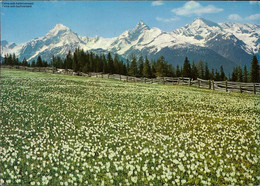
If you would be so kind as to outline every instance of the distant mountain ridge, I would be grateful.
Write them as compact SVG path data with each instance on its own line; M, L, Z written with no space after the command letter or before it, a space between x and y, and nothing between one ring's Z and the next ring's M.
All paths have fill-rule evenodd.
M182 64L186 55L192 61L198 62L200 60L207 62L210 68L218 68L221 64L227 71L231 71L236 65L249 65L254 54L259 56L260 42L260 26L255 24L221 23L217 23L201 18L196 18L193 22L171 32L165 32L157 28L151 28L141 21L132 29L126 31L117 37L111 38L105 38L97 36L93 38L85 36L79 36L69 28L61 24L58 24L44 36L34 39L23 44L19 45L5 41L1 41L2 56L7 53L15 53L21 59L25 58L30 61L36 59L39 55L45 60L50 61L53 55L57 56L65 57L69 50L73 52L77 47L95 52L99 52L117 54L126 59L133 54L137 56L147 56L155 59L163 55L168 62L174 65Z

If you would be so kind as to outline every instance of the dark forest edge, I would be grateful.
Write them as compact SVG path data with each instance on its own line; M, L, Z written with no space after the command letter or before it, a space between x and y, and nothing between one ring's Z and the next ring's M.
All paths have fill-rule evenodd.
M124 63L116 54L113 59L110 53L106 55L102 54L100 55L77 48L74 53L69 52L64 59L58 56L57 57L53 56L50 63L41 59L41 56L38 56L37 61L33 60L30 64L26 59L19 61L15 54L9 54L5 55L2 65L8 65L12 66L17 65L31 67L53 67L65 69L71 69L75 72L81 72L85 73L94 72L99 72L107 74L116 74L127 75L137 77L155 78L156 77L188 77L194 79L200 78L203 79L219 81L223 81L227 80L239 82L260 82L258 61L256 56L253 56L249 73L245 65L242 70L241 66L234 68L232 74L227 77L222 66L221 65L219 71L216 69L209 70L207 62L199 61L196 65L194 62L190 63L186 56L183 66L178 65L174 67L166 62L163 56L156 60L150 60L146 57L139 57L138 61L134 55Z

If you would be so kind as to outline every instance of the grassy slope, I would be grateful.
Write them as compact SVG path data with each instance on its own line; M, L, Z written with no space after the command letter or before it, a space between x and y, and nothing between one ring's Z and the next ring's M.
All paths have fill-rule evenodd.
M145 184L150 183L161 184L166 183L177 184L181 183L204 184L228 184L232 183L241 184L260 184L259 159L259 96L235 93L226 93L186 86L172 86L136 83L129 83L112 80L29 72L10 70L2 70L1 87L1 122L0 174L1 182L10 183L68 184L77 183L107 184L130 183Z

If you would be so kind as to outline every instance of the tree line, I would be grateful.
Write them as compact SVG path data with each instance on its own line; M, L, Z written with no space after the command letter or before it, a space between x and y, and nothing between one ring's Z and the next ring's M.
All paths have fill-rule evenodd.
M177 65L175 67L167 63L164 57L162 56L156 60L150 59L150 60L146 57L139 57L138 59L133 54L125 63L117 54L112 57L111 53L98 55L94 53L77 48L73 53L69 51L65 58L63 59L59 56L53 56L51 62L47 64L47 61L42 60L41 56L38 56L36 62L34 59L30 64L25 58L20 62L18 58L13 54L6 54L2 63L3 65L17 65L35 67L48 67L46 66L65 69L71 69L75 72L81 72L85 73L92 72L99 72L103 73L127 75L131 76L151 78L160 77L189 77L195 79L199 78L220 81L228 80L242 82L260 82L259 73L259 67L257 57L253 55L250 71L248 71L245 65L243 69L239 66L234 69L231 76L227 77L222 66L218 69L209 69L208 64L200 60L196 65L194 61L191 64L186 56L182 66Z

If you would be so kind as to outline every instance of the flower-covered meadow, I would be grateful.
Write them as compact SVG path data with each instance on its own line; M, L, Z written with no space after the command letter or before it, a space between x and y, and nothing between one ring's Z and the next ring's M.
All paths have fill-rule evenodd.
M260 134L259 126L260 108L259 95L217 92L210 90L193 87L137 83L131 83L114 80L49 74L10 70L1 70L1 74L0 159L0 185L102 185L141 185L145 184L162 185L182 185L186 184L219 185L260 185Z

